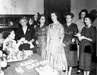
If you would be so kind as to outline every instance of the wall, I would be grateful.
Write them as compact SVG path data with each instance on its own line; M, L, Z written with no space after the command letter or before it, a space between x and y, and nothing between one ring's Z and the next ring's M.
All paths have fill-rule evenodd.
M85 4L85 8L90 12L92 9L96 9L97 11L97 0L84 0Z
M38 12L43 13L44 13L44 0L0 0L0 14L34 14Z
M73 22L74 22L78 19L78 15L81 9L85 8L86 9L90 12L91 9L97 9L97 0L71 0L71 12L73 12L75 16Z
M38 12L43 13L44 13L44 9L45 7L45 10L50 11L48 10L52 11L49 9L51 7L52 10L54 8L57 9L61 7L63 12L63 10L68 10L70 5L70 3L69 5L70 0L60 0L62 1L58 0L57 1L55 0L0 0L0 14L34 14ZM75 15L74 21L76 21L78 17L78 13L79 13L81 9L85 8L89 10L87 11L89 11L94 8L96 8L97 10L97 0L71 0L71 13L72 11ZM45 5L46 7L43 6ZM52 4L54 3L54 5ZM53 8L52 6L53 5Z
M44 13L48 16L50 16L51 12L57 12L59 20L62 22L64 21L62 21L63 19L63 12L67 13L65 12L70 11L70 0L44 0Z

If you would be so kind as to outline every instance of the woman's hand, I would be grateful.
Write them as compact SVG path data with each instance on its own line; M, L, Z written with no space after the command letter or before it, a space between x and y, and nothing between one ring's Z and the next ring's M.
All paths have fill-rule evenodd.
M63 43L63 46L66 47L66 44Z
M88 38L84 36L80 36L79 39L80 41L84 39L89 41L93 41L92 40L91 38Z
M31 40L30 41L30 42L34 42L34 39L33 39Z
M81 35L82 34L78 33L75 35L73 36L80 37Z
M82 36L82 38L88 40L88 41L92 41L92 39L90 38L88 38L84 36Z
M80 36L78 37L79 41L80 41L86 38L84 36Z
M25 41L25 38L22 38L18 41L21 42Z
M72 40L72 43L76 42L75 41L74 37Z
M39 43L39 41L37 39L36 42L37 46Z

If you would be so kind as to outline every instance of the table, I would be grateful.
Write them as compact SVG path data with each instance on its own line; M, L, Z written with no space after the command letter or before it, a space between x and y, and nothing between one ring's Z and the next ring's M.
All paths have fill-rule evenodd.
M26 64L25 66L21 66L22 63L27 63L27 61L31 60L35 60L42 61L44 59L40 58L42 57L37 54L33 54L30 58L20 61L7 63L11 66L9 67L8 68L4 70L5 74L6 75L38 75L38 73L33 69L35 68L30 68L28 70ZM20 67L21 69L22 67L23 72L22 73L18 73L16 70L16 67L18 71ZM28 61L28 63L29 63L29 62Z

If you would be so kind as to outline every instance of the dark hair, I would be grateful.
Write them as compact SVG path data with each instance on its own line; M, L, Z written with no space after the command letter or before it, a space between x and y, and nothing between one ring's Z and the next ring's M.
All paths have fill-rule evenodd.
M72 19L73 17L74 19L74 14L72 12L68 12L68 13L67 12L65 17L68 15L70 15Z
M51 11L53 12L49 12L48 20L48 24L53 23L52 19L51 18L51 14L55 14L56 15L58 20L59 20L58 17L58 13L55 11Z
M52 11L50 15L53 14L55 14L57 16L57 20L60 21L60 13L59 13L55 11L53 11L53 13Z
M96 9L92 9L90 12L91 16L92 14L93 22L97 17L97 10Z
M44 16L46 20L46 16L43 14L42 13L39 17L39 21L41 17Z
M15 31L11 29L4 31L3 34L3 38L5 39L10 35L11 31Z
M34 19L34 17L29 17L28 20L32 19L33 21Z
M91 14L87 14L85 17L85 18L89 18L91 21L92 24L93 22L93 18Z
M96 9L92 9L90 12L90 14L91 14L95 16L96 16L97 12L97 10Z
M58 15L58 13L56 12L51 12L52 15L54 13L57 17Z
M42 16L45 17L45 25L48 25L48 20L47 16L43 15L45 14L40 14L39 19L40 21L40 19ZM40 23L41 22L39 22L39 23Z
M86 9L82 9L79 14L79 19L81 19L81 13L84 12L85 12L87 16L88 12Z

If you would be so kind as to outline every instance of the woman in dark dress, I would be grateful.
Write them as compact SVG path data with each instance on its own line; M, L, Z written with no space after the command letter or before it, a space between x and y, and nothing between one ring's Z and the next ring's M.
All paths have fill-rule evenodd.
M79 56L79 69L83 70L84 71L84 75L89 75L91 68L91 61L93 50L93 43L95 42L96 38L96 31L94 27L92 25L92 20L91 15L87 15L86 17L85 15L85 22L86 26L83 28L81 33L78 37L80 42L79 51L80 55Z
M32 17L31 19L30 17L28 21L29 27L33 28L33 30L35 30L35 26L36 27L34 22L34 18Z
M69 70L68 75L71 75L72 67L77 66L77 48L75 48L71 49L71 44L75 44L76 41L74 36L77 32L78 34L78 29L76 24L72 23L72 22L74 15L73 13L67 13L66 18L66 24L64 26L64 34L65 32L64 42L66 45L66 49L65 50L67 59L68 67L69 65Z
M45 47L46 49L46 44L47 32L47 28L45 23L46 21L46 19L44 15L41 15L39 21L40 22L39 27L37 27L36 35L37 37L37 42L36 40L37 46L37 52L40 56L41 55L42 58L45 59L46 53L45 49L46 51Z
M34 22L34 18L32 16L30 19L29 17L28 24L28 25L32 32L31 33L34 40L33 44L35 45L33 46L36 46L36 42L35 44L36 38L35 34L36 26Z

